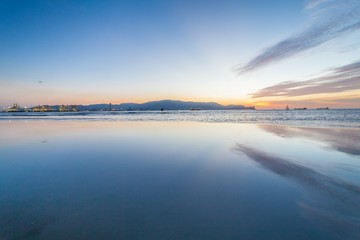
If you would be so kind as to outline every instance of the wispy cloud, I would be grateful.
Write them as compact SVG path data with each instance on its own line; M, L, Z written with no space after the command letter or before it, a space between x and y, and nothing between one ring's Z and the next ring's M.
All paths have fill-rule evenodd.
M302 31L289 37L266 49L247 63L237 69L240 73L244 73L255 70L270 64L293 56L311 49L338 37L360 29L360 1L356 0L309 0L306 6L306 10L309 14L310 18L310 24Z
M306 4L306 9L310 9L315 7L319 5L320 4L324 3L329 0L308 0Z
M360 61L351 64L340 67L334 68L331 73L327 74L327 75L303 81L288 81L284 82L262 89L255 93L251 94L253 98L282 96L280 97L292 97L315 94L330 93L336 93L343 92L351 90L360 90Z

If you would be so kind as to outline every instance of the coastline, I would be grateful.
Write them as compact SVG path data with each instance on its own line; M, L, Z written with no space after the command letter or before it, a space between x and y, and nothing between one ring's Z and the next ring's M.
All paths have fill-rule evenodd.
M325 110L289 111L275 110L277 111L265 110L250 111L244 110L239 111L231 110L185 111L128 111L110 112L112 111L58 113L51 112L43 113L0 113L0 122L5 121L96 121L114 122L139 121L154 121L190 122L237 123L262 124L301 127L332 128L360 128L360 109L342 109L340 110Z

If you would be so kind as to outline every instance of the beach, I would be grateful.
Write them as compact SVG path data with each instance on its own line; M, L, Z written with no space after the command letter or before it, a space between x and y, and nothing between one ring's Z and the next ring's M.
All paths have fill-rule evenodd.
M360 239L360 165L359 156L360 128L336 128L302 127L265 124L177 121L62 121L38 119L34 120L0 121L1 142L0 179L0 239Z
M135 1L131 0L111 1L96 0L88 1L50 0L20 1L0 0L0 240L298 240L360 240L360 0L242 1Z

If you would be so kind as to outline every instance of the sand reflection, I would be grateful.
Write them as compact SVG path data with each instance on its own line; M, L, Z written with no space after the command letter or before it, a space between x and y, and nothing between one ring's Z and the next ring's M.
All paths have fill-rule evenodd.
M290 126L270 125L259 125L259 128L266 131L277 135L284 138L288 138L303 137L307 138L327 144L331 149L353 155L360 155L360 131L357 129L351 129L349 128L345 129L337 128L333 129L329 128L317 128L295 127Z
M298 204L303 214L315 224L320 226L337 235L343 239L360 239L360 186L344 181L339 178L334 177L323 174L311 168L301 165L290 160L275 156L249 146L241 144L237 144L234 149L236 152L243 153L269 171L298 183L305 189L305 194Z

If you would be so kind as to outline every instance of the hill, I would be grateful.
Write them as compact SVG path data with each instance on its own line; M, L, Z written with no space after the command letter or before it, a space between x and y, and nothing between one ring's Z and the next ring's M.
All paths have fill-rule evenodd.
M142 111L149 110L188 110L192 109L211 110L228 110L232 109L236 110L251 109L255 109L252 107L246 107L242 105L222 105L218 103L214 102L194 102L190 101L168 100L163 100L159 101L154 101L138 104L140 103L132 103L112 104L111 107L112 110L138 110ZM110 110L110 104L91 104L93 105L81 106L81 110L87 110L91 111L100 110Z

